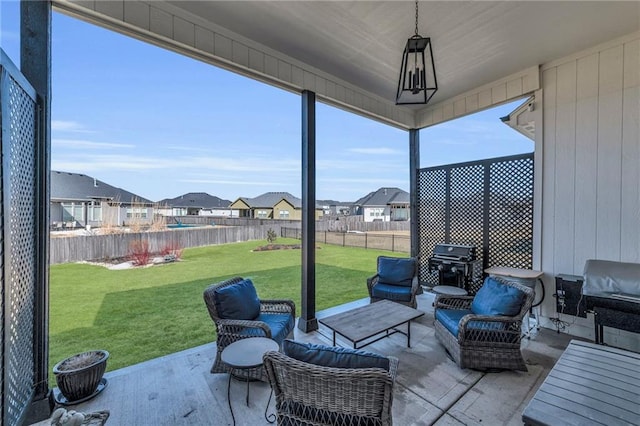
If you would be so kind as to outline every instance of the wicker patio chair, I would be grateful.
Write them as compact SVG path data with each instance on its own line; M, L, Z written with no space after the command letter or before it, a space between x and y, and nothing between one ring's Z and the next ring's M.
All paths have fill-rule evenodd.
M523 293L520 308L514 316L500 315L478 315L473 313L472 308L474 296L458 296L438 295L435 302L435 330L437 339L441 342L460 368L483 369L505 369L527 371L520 349L522 333L522 320L531 307L534 297L533 289L515 282L497 278L489 277L499 283L517 289ZM451 328L457 329L457 334L452 333Z
M229 373L230 369L221 359L221 352L230 344L241 339L256 337L273 338L280 346L285 338L292 337L295 323L295 303L290 300L259 300L260 306L260 313L256 319L249 320L224 318L220 313L217 302L219 291L227 287L246 281L240 277L235 277L209 286L203 291L203 297L210 316L215 324L217 332L217 350L216 357L211 369L211 373ZM263 367L241 371L251 379L255 379L267 382L267 377ZM276 333L272 332L277 328Z
M360 425L374 426L379 425L392 425L392 411L393 391L398 365L398 359L394 357L387 357L389 361L389 370L378 368L340 368L321 366L297 360L279 352L272 351L266 353L263 358L269 381L275 395L277 423L280 426L302 425L306 426L321 425L325 426Z
M409 306L413 308L417 307L416 295L422 294L422 288L419 284L418 275L417 258L399 258L383 256L377 257L377 273L373 276L367 279L367 286L370 298L370 303L374 303L386 299Z

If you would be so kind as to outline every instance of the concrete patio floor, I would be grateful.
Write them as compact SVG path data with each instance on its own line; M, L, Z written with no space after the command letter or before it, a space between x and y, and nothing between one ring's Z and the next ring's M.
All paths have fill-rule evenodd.
M406 336L396 334L366 347L369 351L398 357L400 361L393 402L393 417L395 425L522 425L521 414L531 398L570 341L572 336L545 329L533 332L530 339L523 339L522 350L529 372L510 372L488 373L458 368L435 338L433 326L433 294L426 293L418 297L418 308L427 313L412 325L411 348L406 348ZM66 408L84 412L110 410L109 425L233 425L227 398L228 374L209 374L215 352L215 342L107 373L108 386L101 394L87 402ZM237 425L269 425L264 416L270 392L268 384L257 382L251 383L249 407L245 405L245 384L232 379L231 386L231 400ZM305 334L296 328L295 340L331 344L331 333L321 325L318 332ZM319 318L367 303L369 299L364 299L318 313ZM274 403L272 399L268 412L274 413ZM37 424L46 426L48 420Z

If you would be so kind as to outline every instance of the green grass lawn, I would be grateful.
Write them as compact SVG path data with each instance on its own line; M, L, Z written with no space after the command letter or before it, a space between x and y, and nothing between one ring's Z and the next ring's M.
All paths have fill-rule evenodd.
M235 276L252 278L260 298L287 298L295 301L298 317L300 312L301 250L287 250L251 252L254 247L265 244L264 240L241 243L186 249L180 262L144 268L124 270L109 270L103 267L86 264L53 265L50 269L50 371L55 363L73 354L92 349L107 349L111 354L108 364L109 371L210 342L216 339L215 329L202 299L202 292L207 285ZM316 253L316 311L368 296L365 278L375 274L377 255L407 256L405 254L319 244ZM278 243L300 243L296 240L278 239Z

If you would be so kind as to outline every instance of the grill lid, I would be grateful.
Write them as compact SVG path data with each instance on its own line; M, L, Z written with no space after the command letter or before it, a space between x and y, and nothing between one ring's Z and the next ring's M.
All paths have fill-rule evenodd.
M582 289L582 294L586 296L597 296L604 297L611 296L615 294L624 296L629 295L640 296L640 264L634 263L626 263L613 261L590 259L585 262L584 275L584 281Z
M434 248L432 257L437 258L443 259L462 260L468 261L475 260L476 256L476 247L468 245L440 244L437 244Z

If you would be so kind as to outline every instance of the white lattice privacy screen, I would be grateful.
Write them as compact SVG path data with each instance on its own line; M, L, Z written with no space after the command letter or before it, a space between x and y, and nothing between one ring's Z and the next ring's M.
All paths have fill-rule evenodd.
M36 235L36 152L37 130L36 124L38 110L35 93L4 55L0 51L0 96L1 148L2 152L0 206L1 217L0 228L2 239L0 260L3 272L0 314L0 354L2 401L2 424L8 425L19 424L23 419L34 392L34 326L36 271L35 253Z

